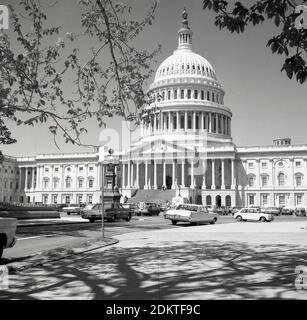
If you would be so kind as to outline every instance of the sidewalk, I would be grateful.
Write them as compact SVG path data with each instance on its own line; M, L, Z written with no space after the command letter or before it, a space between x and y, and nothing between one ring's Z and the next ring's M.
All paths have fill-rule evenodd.
M88 223L88 220L82 218L78 216L76 217L72 217L66 216L68 217L62 217L58 219L34 219L22 220L18 220L18 227L23 226L21 227L42 226L58 224L71 224L84 223Z
M96 250L77 256L71 256L54 263L48 263L36 268L32 268L10 276L10 288L0 293L0 299L65 299L138 300L223 299L307 299L307 290L296 290L295 281L298 276L295 271L298 266L306 266L307 237L306 222L294 222L290 232L284 229L284 224L280 223L233 223L231 229L229 224L175 228L164 230L130 233L114 237L120 242L110 247ZM245 225L247 232L242 232Z

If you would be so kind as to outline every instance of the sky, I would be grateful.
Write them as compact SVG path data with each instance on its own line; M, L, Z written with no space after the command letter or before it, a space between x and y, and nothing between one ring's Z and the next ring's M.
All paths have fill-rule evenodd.
M213 12L202 9L202 0L160 0L153 25L146 28L135 43L138 49L153 48L161 44L162 50L152 68L156 70L161 62L172 54L177 46L177 32L181 25L183 7L187 8L189 24L193 32L193 50L203 56L212 64L218 79L226 92L224 103L233 111L232 126L232 135L234 143L238 146L257 146L272 145L274 138L288 137L292 139L292 144L307 144L307 84L301 85L295 81L287 78L285 73L280 73L283 59L279 56L273 55L266 45L272 35L276 35L280 32L271 22L267 22L260 26L247 28L245 33L239 35L230 33L226 30L219 30L214 24L214 16ZM0 148L4 154L16 156L34 156L38 154L80 152L93 150L59 142L60 150L56 146L46 126L40 125L36 127L17 127L9 125L18 143ZM74 32L80 29L80 11L75 0L63 0L47 10L47 14L51 24L62 26L62 37L67 32ZM151 0L125 0L132 6L135 17L143 17L150 7ZM94 121L88 126L89 134L84 138L84 142L90 144L99 144L101 130ZM106 121L109 132L120 130L122 119L108 117ZM11 4L18 4L18 0L12 0ZM247 4L254 1L248 0L243 3ZM87 42L80 45L87 48ZM150 80L144 87L149 86ZM72 90L69 86L65 90ZM7 4L8 0L1 3Z

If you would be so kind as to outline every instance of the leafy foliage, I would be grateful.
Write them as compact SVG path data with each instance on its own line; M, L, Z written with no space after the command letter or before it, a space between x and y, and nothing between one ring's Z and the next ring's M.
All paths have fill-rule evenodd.
M46 124L55 141L60 132L66 141L82 146L81 135L87 132L85 121L90 118L95 118L99 126L105 125L105 118L117 115L137 124L143 112L144 106L147 102L146 94L143 89L144 83L151 75L153 71L150 66L159 48L150 52L148 50L138 51L132 44L145 27L152 24L157 4L154 2L147 15L141 21L127 20L133 8L111 0L80 0L79 4L82 10L80 22L82 32L78 34L67 32L65 37L59 37L62 27L52 26L46 26L48 22L46 12L38 0L21 0L17 7L10 6L11 22L18 46L13 50L7 38L3 34L0 40L0 143L6 144L15 142L4 122L12 121L20 125L28 125L33 126L40 123ZM75 43L75 47L79 49L78 43L82 39L93 44L86 55L78 49L67 49ZM65 83L72 78L75 89L71 92L65 91ZM30 28L26 27L31 24Z
M235 2L231 9L228 1L220 0L203 0L203 8L213 10L216 14L215 21L215 25L221 29L226 28L232 33L236 32L240 33L244 32L247 25L251 24L255 26L262 23L266 20L272 20L276 27L280 27L281 31L279 35L274 36L268 41L267 45L271 50L273 54L285 55L284 63L281 70L286 72L287 76L291 79L295 76L296 80L302 84L306 81L307 77L306 55L307 51L307 29L302 28L300 29L296 28L295 22L301 13L295 11L296 7L305 3L307 1L281 0L260 0L256 1L249 7L244 6L241 2Z

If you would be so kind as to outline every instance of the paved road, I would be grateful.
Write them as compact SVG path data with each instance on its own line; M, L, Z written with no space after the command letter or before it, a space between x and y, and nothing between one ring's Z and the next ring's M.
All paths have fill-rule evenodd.
M81 223L64 225L56 224L45 226L18 227L17 232L18 240L14 248L7 249L4 253L4 261L9 261L22 258L36 253L42 251L53 249L60 247L71 247L88 240L97 238L101 236L101 221L93 223ZM137 231L150 231L171 228L189 228L189 224L179 224L174 226L161 215L157 217L135 217L129 222L121 221L105 223L105 233L106 237L110 237ZM307 221L307 219L289 216L277 217L273 223L285 221ZM221 216L217 224L234 223L233 216ZM80 220L80 216L74 215L69 217L71 219Z
M297 266L307 266L306 254L307 246L307 219L286 221L282 219L278 219L271 223L222 223L214 225L184 227L180 226L162 230L149 230L114 236L120 240L118 244L46 264L38 268L31 268L9 276L9 288L0 292L0 299L62 299L141 300L146 299L155 301L167 299L175 300L186 299L200 300L207 299L307 299L307 292L300 283L297 288L298 273Z

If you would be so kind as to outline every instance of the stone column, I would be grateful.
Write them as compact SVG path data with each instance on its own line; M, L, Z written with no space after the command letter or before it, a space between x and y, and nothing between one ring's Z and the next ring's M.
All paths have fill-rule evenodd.
M164 158L163 163L163 172L162 170L163 176L163 186L166 187L166 161Z
M64 189L64 165L59 166L61 167L61 191L65 190ZM43 171L43 166L42 169ZM42 181L42 176L41 179Z
M218 133L219 131L218 119L218 115L216 112L215 116L216 128L215 132Z
M157 129L157 116L155 112L154 117L154 123L153 130L155 134L158 130Z
M212 113L209 113L208 116L208 132L210 132L211 134L212 130Z
M196 113L194 110L193 115L193 130L195 133L196 129Z
M191 162L191 183L190 188L194 189L195 188L194 179L194 164L192 160Z
M136 184L135 186L138 190L139 188L139 162L137 162L136 165Z
M144 185L144 189L148 189L148 163L149 162L145 161L145 178Z
M127 188L129 188L130 190L131 186L131 172L130 159L127 164L128 168L127 181L128 185L127 183Z
M199 113L201 114L201 132L205 131L204 130L204 112Z
M185 159L183 159L182 162L182 176L181 183L181 187L185 188Z
M22 167L19 167L19 190L21 193L22 189Z
M173 160L172 167L172 189L175 189L176 187L176 165L175 160Z
M126 180L125 175L126 173L125 170L126 172L125 168L126 166L124 162L122 162L122 188L126 188Z
M154 161L154 189L157 189L157 164L155 160Z
M235 159L231 159L231 189L235 189L236 188L236 184L235 169Z
M224 129L224 117L225 116L221 115L221 133L224 135L225 134Z
M221 189L224 190L225 188L225 159L221 159L221 179L222 177L221 182Z
M184 130L187 131L188 127L188 116L186 111L184 114L185 115L185 119Z
M161 110L160 113L160 120L159 118L160 122L159 120L160 125L159 132L162 132L163 130L163 114Z
M134 172L134 164L132 160L131 165L131 180L130 184L133 189L135 187Z
M216 189L215 178L215 161L214 159L210 160L212 161L212 182L211 189L214 189L212 190Z
M31 188L34 192L35 184L35 167L32 167L32 177Z
M203 176L202 189L206 189L206 168L207 170L206 165L206 160L203 160Z
M25 190L28 190L28 167L25 167Z
M172 118L172 116L171 112L168 112L168 131L171 132L172 132L173 128L173 122L171 118Z
M179 112L177 111L176 115L177 119L176 117L177 125L176 124L177 127L177 131L181 130L180 129L180 125Z

